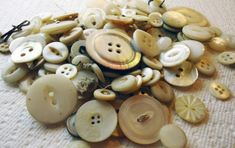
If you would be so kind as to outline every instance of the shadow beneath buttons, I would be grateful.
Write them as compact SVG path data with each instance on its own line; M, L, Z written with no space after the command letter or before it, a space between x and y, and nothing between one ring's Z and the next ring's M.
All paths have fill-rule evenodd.
M174 86L174 90L175 89L179 91L183 91L181 92L186 91L195 92L199 91L203 89L204 80L199 78L200 79L197 79L195 83L193 85L186 87L180 87Z

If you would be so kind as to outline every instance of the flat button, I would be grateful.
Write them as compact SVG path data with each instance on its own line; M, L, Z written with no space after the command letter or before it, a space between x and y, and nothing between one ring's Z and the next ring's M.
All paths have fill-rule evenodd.
M223 38L219 37L215 37L211 39L210 42L208 42L209 47L214 50L220 52L227 50L228 46L228 42Z
M26 42L24 43L20 46L12 53L11 58L14 63L23 63L30 62L34 60L35 60L41 56L42 52L42 48L43 48L41 44L42 43L36 42Z
M77 18L79 14L77 13L69 13L65 14L53 17L52 19L58 21L64 21L73 20Z
M128 17L132 17L132 16L137 14L136 10L134 9L122 9L122 16Z
M32 85L28 91L27 96L26 105L29 112L32 116L34 118L38 121L45 124L52 124L60 122L66 119L74 110L76 106L77 100L77 94L76 89L70 80L64 77L65 76L55 75L48 75L40 78L35 81Z
M218 55L217 58L218 62L224 65L230 65L235 64L235 52L231 52L227 51L229 52L224 52Z
M92 57L95 61L104 66L112 69L123 70L132 68L138 64L141 58L141 57L140 53L134 51L131 46L130 44L131 38L125 34L118 31L112 30L99 30L87 39L86 45L88 54Z
M163 24L162 16L161 13L157 12L152 12L154 13L150 13L148 17L149 17L149 18L148 22L154 27L161 27Z
M61 22L57 22L50 24L44 26L40 29L41 31L42 32L50 34L59 34L67 32L77 26L77 22L75 21L63 21Z
M76 116L75 115L71 115L71 116L67 118L66 123L66 127L68 131L72 136L79 137L79 136L76 130L75 123L75 118Z
M76 66L75 66L71 64L64 64L59 67L58 68L56 71L56 74L59 74L65 76L67 78L71 79L77 75L77 70Z
M185 26L187 24L187 20L185 16L178 12L174 11L168 11L164 13L162 17L162 18L164 22L165 23L170 26L173 27L177 28L181 28Z
M59 40L61 41L59 42L65 43L63 44L69 45L73 43L78 40L81 35L82 35L82 31L83 31L81 27L75 27L77 28L73 28L73 29L66 33L62 36L61 36Z
M216 98L221 100L225 100L229 99L231 95L230 91L226 86L222 84L217 82L214 82L210 84L210 88L209 89L211 94Z
M83 34L84 38L87 39L90 35L96 31L98 30L94 28L90 28L85 30L84 29Z
M5 53L9 52L10 51L9 46L9 44L5 42L4 43L0 43L0 52Z
M205 58L203 58L195 65L200 73L205 74L203 75L211 76L215 73L216 69L214 65L207 59Z
M137 87L137 82L135 76L129 75L125 75L127 76L123 76L113 80L111 84L112 89L115 91L122 92L126 92L131 90L136 87Z
M122 130L126 137L132 141L139 144L151 144L158 141L159 139L159 132L162 126L164 126L167 122L167 118L164 113L163 108L160 102L159 102L155 99L149 96L143 95L137 95L127 99L121 106L119 110L119 123Z
M95 90L93 94L94 94L94 96L97 100L106 101L111 101L116 99L116 95L113 91L106 89L99 89Z
M45 60L51 63L58 64L56 63L60 63L64 61L65 61L68 56L68 52L69 52L67 47L63 43L57 42L53 42L44 47L43 52L43 56Z
M159 81L161 77L161 73L157 70L153 70L153 75L151 79L149 80L151 81L149 81L143 85L148 86L149 86L153 85Z
M60 64L56 64L48 63L44 63L43 66L44 69L50 72L55 73L56 73L56 70L62 65Z
M169 83L175 86L184 87L186 87L192 85L198 78L198 73L197 68L191 63L186 61L180 65L179 66L167 69L164 69L164 79Z
M141 70L143 71L141 73L143 84L148 83L153 77L153 70L151 68L147 67Z
M148 66L153 69L161 70L163 66L157 59L158 58L149 58L145 56L144 55L142 59L144 63Z
M81 137L85 140L91 142L99 142L104 140L111 136L112 133L115 129L117 125L117 114L113 106L108 103L102 101L92 100L93 101L89 101L81 106L78 110L76 114L76 122L75 120L76 129L80 137Z

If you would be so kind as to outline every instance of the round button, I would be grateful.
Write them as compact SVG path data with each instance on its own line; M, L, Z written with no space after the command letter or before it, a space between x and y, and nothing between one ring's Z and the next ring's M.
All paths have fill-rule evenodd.
M207 59L204 58L199 61L201 62L199 62L195 65L199 72L205 75L210 76L211 76L215 73L216 69L214 65Z
M148 83L153 77L153 70L150 68L147 67L143 69L141 73L142 79L143 84Z
M79 137L79 136L76 130L75 123L75 117L77 116L73 115L71 116L68 118L67 117L66 123L66 127L68 131L72 136Z
M62 36L61 36L59 40L61 41L59 42L65 43L63 44L69 45L73 43L78 40L81 35L83 30L82 29L81 27L78 27L74 28L68 32L66 33Z
M136 52L134 52L130 44L131 40L131 38L125 34L119 31L113 30L99 30L87 39L86 45L88 54L97 62L104 66L112 69L121 70L129 69L135 67L140 61L141 57L140 53Z
M155 1L151 1L149 5L149 8L151 12L158 12L162 14L163 13L167 11L166 8L166 6L164 2L162 1L164 0L159 0Z
M64 21L69 20L73 20L77 18L79 14L77 13L65 13L67 14L63 14L58 16L55 16L51 19L58 21Z
M55 75L48 75L40 78L35 81L32 85L28 91L27 96L26 105L29 112L36 120L42 123L49 124L51 124L58 123L66 119L74 110L76 106L77 102L77 94L76 89L70 80L64 77L65 76Z
M42 43L36 42L26 42L24 43L20 46L12 53L11 58L14 63L24 63L33 61L41 56L42 52L42 48L43 48L41 44Z
M212 38L208 44L210 48L214 50L219 52L227 50L228 46L228 42L223 38L219 37L215 37L213 38Z
M183 27L187 24L187 20L185 16L180 13L176 11L168 11L164 13L162 17L162 18L165 24L166 23L168 25L172 27L178 28L182 28Z
M95 63L91 65L91 68L92 70L96 75L101 82L105 83L105 81L106 81L102 71L99 66Z
M116 95L113 91L106 89L98 89L94 91L94 97L99 100L104 101L111 101L116 99Z
M5 53L10 51L9 46L9 44L5 42L4 43L0 43L0 52ZM0 34L0 36L1 36L1 35Z
M112 133L115 129L117 125L117 114L114 108L109 104L105 102L94 100L90 101L89 101L81 106L78 110L76 114L76 122L75 120L76 129L79 135L85 140L91 142L99 142L104 140L111 136Z
M210 84L210 88L209 89L211 94L216 98L221 100L225 100L229 99L231 94L230 95L230 90L224 85L220 83L216 82L214 82Z
M161 13L157 12L154 12L150 13L148 17L149 17L149 21L148 22L154 27L161 27L163 24L162 16Z
M151 81L149 81L143 85L148 86L149 86L153 85L159 81L161 77L161 73L157 70L153 70L153 75L151 79L149 80Z
M167 122L167 118L164 113L162 105L155 99L149 96L145 95L137 95L127 99L121 106L119 110L119 123L122 130L126 137L132 141L139 144L151 144L159 140L159 132L162 126L164 126Z
M157 59L158 58L149 58L145 56L144 55L142 59L144 63L148 66L153 69L161 70L163 66Z
M168 37L161 37L157 40L157 44L161 52L162 50L163 52L168 50L168 48L169 50L172 45L172 39Z
M176 33L181 32L181 28L175 28L168 25L164 23L163 25L163 29L169 32Z
M198 78L198 73L197 68L191 63L186 61L180 65L179 66L167 69L164 69L164 79L170 84L175 85L173 86L186 87L192 85Z
M75 21L57 21L57 22L50 24L44 26L40 28L41 32L42 32L50 34L59 34L67 32L77 26L77 22Z
M230 65L235 64L235 52L224 52L220 54L219 54L217 58L218 62L224 65Z
M78 70L82 68L83 66L83 65L92 63L91 59L86 56L81 54L82 55L78 55L73 58L71 63L76 66L77 66Z
M169 67L173 67L178 65L182 63L187 60L187 59L190 55L190 49L185 45L181 43L180 43L173 45L173 47L167 51L166 52L162 52L160 55L160 62L164 65L162 66Z
M149 21L149 17L141 15L134 15L130 17L133 18L134 21L137 22L148 22Z
M77 70L76 66L75 66L71 64L65 64L61 65L56 71L56 74L59 74L65 76L67 78L71 79L77 75Z
M84 38L87 39L90 35L96 31L97 31L97 29L91 28L84 30L83 33Z
M123 92L127 92L137 87L137 84L136 77L131 75L125 75L127 76L120 77L116 79L113 80L111 84L111 86L114 91Z
M65 61L68 56L68 52L69 52L67 47L62 43L58 42L53 42L44 47L43 52L43 56L46 61L52 63L56 64Z

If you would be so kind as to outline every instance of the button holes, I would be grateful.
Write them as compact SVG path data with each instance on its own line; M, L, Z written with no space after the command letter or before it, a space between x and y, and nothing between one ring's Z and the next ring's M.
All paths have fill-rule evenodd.
M65 67L63 68L66 70L69 68Z
M191 109L194 111L197 109L193 108Z
M119 55L121 52L121 50L117 49L116 51Z
M72 68L70 68L69 71L72 71Z
M206 63L202 61L201 64L204 65Z
M91 25L94 25L95 27L96 23L95 21L91 23L93 24Z
M112 49L108 49L109 53L110 52L114 51Z
M204 65L201 65L202 68L204 68Z
M100 117L101 116L97 115L97 118L100 119Z
M30 47L29 52L32 52L33 50L33 48L31 48Z
M64 74L66 72L62 71L61 73Z
M228 59L233 60L233 58L231 57Z
M114 45L110 42L110 43L107 44L110 46Z
M23 53L19 56L23 57L27 54Z
M218 91L218 88L215 88L216 91Z
M230 57L229 53L228 55L225 56Z
M180 77L180 74L176 74L176 77Z
M163 36L159 34L158 37L162 37Z
M99 125L100 121L100 120L98 120L97 122Z
M179 68L178 71L183 72L183 68Z
M220 94L223 94L223 91L219 91Z
M122 46L120 44L116 44L116 47L120 48Z
M92 125L96 124L94 123L96 122L91 122Z
M69 75L69 73L66 73L66 75Z
M222 88L218 85L217 86L218 88Z
M90 118L94 120L96 118L93 116Z

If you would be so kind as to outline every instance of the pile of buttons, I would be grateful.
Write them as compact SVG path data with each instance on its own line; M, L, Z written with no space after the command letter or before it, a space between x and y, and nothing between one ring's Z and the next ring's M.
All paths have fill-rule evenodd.
M200 13L190 8L178 7L167 9L163 0L155 0L147 2L136 0L122 5L117 2L111 2L106 4L103 9L97 8L89 8L81 14L71 13L59 16L54 16L48 13L41 14L31 19L29 24L10 32L10 36L5 40L1 40L0 49L2 53L10 52L11 56L7 62L2 72L2 78L7 83L19 86L20 90L26 94L26 103L27 109L34 119L43 124L53 124L65 122L68 132L73 136L82 139L71 142L69 146L90 147L89 142L102 142L111 136L118 137L126 137L137 144L151 144L160 140L164 146L181 148L187 145L187 137L181 128L171 122L172 109L185 121L193 124L202 122L208 115L206 107L200 98L191 95L175 96L172 86L179 87L187 87L193 85L197 80L200 74L207 76L211 76L215 73L216 69L212 62L204 55L207 46L220 53L217 58L218 62L224 65L235 65L235 52L230 51L235 49L235 36L222 33L220 29L210 25L207 19ZM230 98L232 92L224 85L214 81L210 87L210 93L217 99L226 100Z

